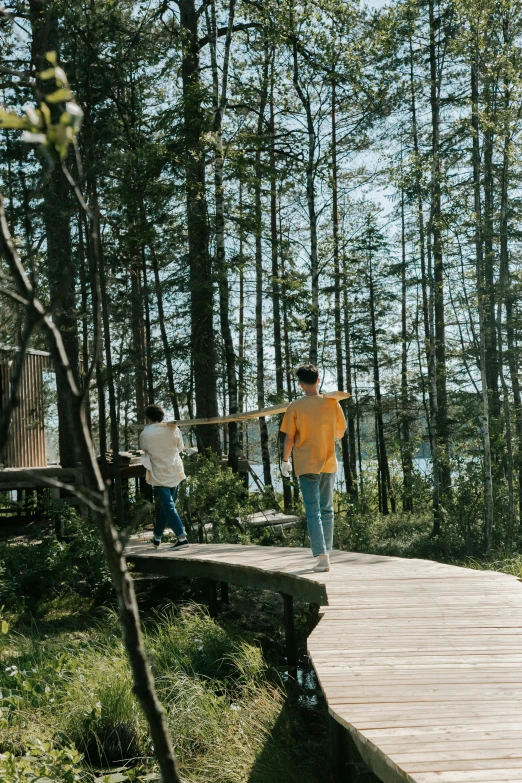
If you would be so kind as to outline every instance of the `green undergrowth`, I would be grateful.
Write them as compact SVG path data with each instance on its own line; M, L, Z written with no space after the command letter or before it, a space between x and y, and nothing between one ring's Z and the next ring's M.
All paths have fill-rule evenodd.
M510 552L499 550L485 557L479 558L468 558L460 564L478 570L492 570L501 572L515 576L522 579L522 554L515 552Z
M115 610L75 602L67 589L63 596L40 602L34 619L11 612L8 632L0 635L0 781L7 783L48 780L63 783L144 781L155 780L158 772L144 719L132 691L131 677ZM151 609L165 590L165 582L158 581L150 604L145 607L144 636L159 696L166 710L167 720L185 783L314 783L328 779L316 768L326 762L314 753L315 739L308 736L303 717L286 694L274 663L269 665L262 648L264 636L275 637L274 628L280 626L280 615L260 597L238 595L238 604L219 625L194 603ZM250 612L245 623L239 617ZM264 647L270 652L270 639Z

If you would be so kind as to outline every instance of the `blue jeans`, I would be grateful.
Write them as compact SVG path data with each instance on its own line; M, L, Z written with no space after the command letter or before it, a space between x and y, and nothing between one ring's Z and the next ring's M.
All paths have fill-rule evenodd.
M311 546L313 555L318 556L332 549L333 545L333 530L334 524L333 495L336 473L321 473L319 474L306 474L298 476L304 503Z
M166 527L169 526L178 538L185 536L185 530L183 524L175 507L175 503L178 493L178 486L171 488L167 487L155 486L154 491L156 498L158 510L154 530L154 537L160 541Z

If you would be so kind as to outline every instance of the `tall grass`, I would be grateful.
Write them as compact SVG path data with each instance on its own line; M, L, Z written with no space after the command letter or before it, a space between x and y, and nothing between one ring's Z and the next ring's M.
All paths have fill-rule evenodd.
M515 576L522 579L522 556L520 553L498 550L490 555L482 558L468 558L461 564L469 568L481 570L492 570L501 572Z
M308 770L296 768L290 750L292 739L281 687L274 681L260 650L220 627L198 608L189 605L180 611L164 610L145 625L145 636L161 700L164 704L184 779L189 783L278 783L305 783L316 779ZM11 633L0 639L0 753L12 752L17 758L40 742L46 742L57 748L74 748L83 754L87 767L94 769L137 765L144 772L154 772L153 752L144 720L132 692L130 673L115 616L109 612L87 632L62 632L47 639L34 626L28 634Z

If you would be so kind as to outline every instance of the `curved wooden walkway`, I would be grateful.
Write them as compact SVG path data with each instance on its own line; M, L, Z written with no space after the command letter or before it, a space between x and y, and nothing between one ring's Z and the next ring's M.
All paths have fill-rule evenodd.
M333 718L347 728L366 763L384 783L411 781L418 783L522 783L522 586L516 578L495 572L483 572L423 561L333 551L331 572L315 575L310 550L236 545L194 545L181 553L141 544L128 548L128 558L138 570L175 576L195 576L280 591L325 605L321 619L308 640L309 654Z

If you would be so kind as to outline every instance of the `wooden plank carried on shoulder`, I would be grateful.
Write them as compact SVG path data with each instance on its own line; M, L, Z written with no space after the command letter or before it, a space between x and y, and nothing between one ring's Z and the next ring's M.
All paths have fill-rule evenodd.
M188 419L178 421L166 422L164 423L171 426L178 426L182 427L215 424L223 424L236 421L243 421L285 413L290 403L284 402L277 405L261 409L253 410L226 416L222 416L206 418ZM349 393L342 391L327 392L322 397L335 399L338 401L344 400L350 397ZM136 431L141 431L145 425L131 425L131 428Z

